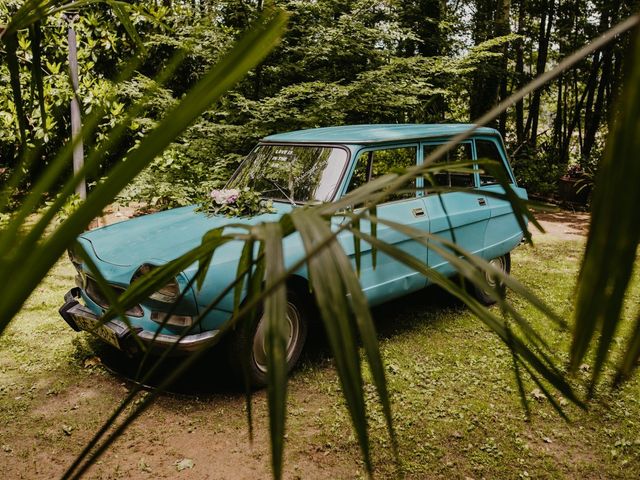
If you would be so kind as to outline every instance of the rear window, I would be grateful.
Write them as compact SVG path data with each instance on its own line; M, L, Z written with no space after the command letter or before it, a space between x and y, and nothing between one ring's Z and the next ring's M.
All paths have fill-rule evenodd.
M433 182L435 186L454 187L459 187L466 188L474 186L474 176L472 172L467 173L459 172L442 172L432 175ZM471 161L472 157L471 148L471 143L462 143L455 146L442 157L435 162L440 163L462 162ZM423 154L425 159L436 150L442 144L429 144L424 146ZM472 168L467 166L466 169Z
M476 144L477 160L492 160L498 163L498 165L494 165L494 168L500 169L511 183L511 177L505 166L497 146L493 141L487 140L475 139ZM480 186L498 183L494 176L489 173L481 164L479 169L484 170L484 173L480 173Z

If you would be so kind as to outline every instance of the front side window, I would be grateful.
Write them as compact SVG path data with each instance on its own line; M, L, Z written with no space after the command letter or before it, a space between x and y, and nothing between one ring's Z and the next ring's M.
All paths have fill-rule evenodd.
M497 162L498 165L493 165L493 168L499 169L506 177L511 182L511 178L504 164L496 144L492 141L489 140L475 139L476 144L477 160L491 160ZM480 174L480 186L497 183L496 178L488 172L486 168L481 165L480 168L484 172Z
M271 199L298 202L320 201L325 202L331 200L339 183L348 159L348 151L337 147L302 145L260 145L250 153L231 179L227 187L241 189L248 187Z
M363 152L357 159L356 167L351 178L347 191L347 193L363 185L373 179L389 173L399 173L406 169L416 165L416 147L401 147L399 148L390 148ZM414 178L401 190L396 192L388 197L386 201L392 201L416 197L416 182Z
M453 187L459 187L466 188L474 186L474 174L470 172L445 171L431 175L434 186ZM458 162L470 162L472 159L471 143L462 143L457 145L452 149L448 151L445 155L436 161L436 164ZM443 144L429 144L424 146L423 154L425 159ZM472 169L472 164L464 167L457 167L468 170Z

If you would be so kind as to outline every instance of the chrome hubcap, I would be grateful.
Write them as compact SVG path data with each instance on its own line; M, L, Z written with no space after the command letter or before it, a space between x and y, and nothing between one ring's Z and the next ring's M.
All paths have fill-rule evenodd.
M505 262L504 257L500 257L492 259L488 262L500 271L505 272L506 270ZM488 272L485 273L486 280L489 286L493 288L498 284L497 279L493 275Z
M288 302L287 307L285 326L286 350L286 359L288 363L296 349L299 340L300 322L300 313L294 304ZM266 335L267 333L267 321L264 314L259 321L253 341L253 357L256 367L263 372L267 371Z

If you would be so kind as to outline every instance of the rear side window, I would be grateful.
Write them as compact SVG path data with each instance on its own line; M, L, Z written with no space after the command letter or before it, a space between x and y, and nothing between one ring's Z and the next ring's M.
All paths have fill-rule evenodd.
M396 171L412 167L416 165L416 147L401 147L376 150L365 152L359 156L347 192L349 192L357 188L371 180L388 173L395 173ZM386 200L391 201L416 197L416 182L414 178L403 190L395 193Z
M493 167L501 170L510 182L511 178L505 166L497 146L493 141L487 140L475 139L476 144L477 160L493 160L499 164ZM481 165L480 169L485 171L480 174L480 186L498 183L496 179L484 169Z
M474 174L470 172L469 173L457 172L442 172L432 175L433 182L436 186L453 187L460 187L465 188L474 186ZM471 143L463 143L457 145L444 156L439 159L436 163L445 163L471 161L472 157L471 148ZM439 147L442 146L439 144L429 144L424 146L423 154L425 159ZM464 168L469 169L473 167L470 165Z

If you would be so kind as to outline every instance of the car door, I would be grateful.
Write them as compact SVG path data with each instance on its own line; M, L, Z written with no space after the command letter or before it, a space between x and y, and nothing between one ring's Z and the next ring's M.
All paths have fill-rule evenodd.
M371 246L363 241L361 247L361 258L360 281L363 289L370 303L376 304L424 287L427 282L424 277L395 259L378 250L376 257L376 264L374 268ZM418 144L368 148L359 151L344 193L349 192L369 181L396 169L414 166L418 160ZM395 193L377 208L378 217L427 231L428 227L428 220L422 199L417 191L415 186L421 186L422 178L411 182L403 191ZM377 225L377 237L424 262L427 260L427 249L421 244L391 228L382 224ZM355 266L355 252L353 236L346 232L339 236L342 246L352 258ZM371 233L370 223L362 221L360 227L364 232Z
M490 217L484 239L484 255L487 260L503 255L515 247L520 241L522 237L522 231L509 202L492 196L487 196L487 204L490 210ZM511 172L499 138L486 136L475 139L476 155L478 160L490 160L496 162L495 167L502 170L503 174L510 180L511 187L520 198L527 198L526 190L516 186L514 177ZM479 176L479 182L480 190L496 193L504 193L504 189L488 171L482 171Z
M470 191L455 191L443 193L430 191L427 183L425 187L425 194L424 199L426 212L429 219L429 231L444 238L452 241L466 250L480 255L484 249L485 233L490 216L490 210L486 196L471 191L477 184L477 173L448 171L433 175L430 180L434 185L461 189ZM459 144L450 151L439 162L455 162L471 160L473 156L473 141L467 141ZM429 249L427 262L429 266L444 274L449 275L455 273L455 269L440 255ZM421 146L424 159L445 141L439 142L423 142Z

